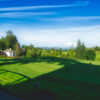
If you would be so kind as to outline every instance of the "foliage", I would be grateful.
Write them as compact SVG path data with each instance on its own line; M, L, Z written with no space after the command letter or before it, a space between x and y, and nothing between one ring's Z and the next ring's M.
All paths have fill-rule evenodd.
M67 51L67 57L72 58L74 58L76 54L75 50L70 49L70 50Z
M2 50L7 49L11 48L15 50L16 49L16 45L18 42L17 38L13 33L13 32L9 30L8 32L7 30L7 35L6 36L1 38L0 41L0 49L4 49Z
M24 56L25 52L25 49L23 48L17 48L16 51L16 56Z
M6 47L9 48L16 49L16 45L18 42L17 38L13 33L12 31L8 31L7 34L7 36L5 38L6 42L5 40L6 44Z
M35 53L35 51L33 45L28 46L24 47L26 48L26 52L25 56L29 58L29 57L33 57Z
M63 55L63 50L61 48L57 50L57 56L60 57Z
M96 56L96 52L94 50L90 49L91 50L87 50L86 53L86 59L89 60L95 60Z
M96 51L100 51L100 47L97 46L93 49Z
M76 50L75 49L76 53L76 57L82 59L84 59L86 54L86 48L83 42L82 44L80 40L78 40Z
M0 40L0 49L2 50L6 49L6 47L5 38L3 36Z

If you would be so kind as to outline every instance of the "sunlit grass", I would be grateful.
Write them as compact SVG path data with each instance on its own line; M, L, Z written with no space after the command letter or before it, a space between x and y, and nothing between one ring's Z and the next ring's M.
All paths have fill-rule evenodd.
M26 64L19 64L21 63L15 64L10 64L2 66L4 67L0 66L0 71L1 69L0 74L0 84L2 85L6 85L10 84L14 83L13 84L21 82L25 80L24 78L26 78L26 80L28 80L27 77L29 78L32 79L41 75L54 71L59 69L63 67L64 66L59 65L59 63L52 63L50 64L46 62L40 62L36 63L33 62ZM21 76L21 74L25 76L27 76L25 77ZM18 80L22 79L22 81L18 81ZM4 61L1 62L4 63ZM11 60L10 62L12 62ZM5 62L6 64L6 61Z
M24 77L17 74L16 74L9 72L5 72L7 71L3 72L0 74L0 85L4 86L7 85L11 85L12 83L15 84L16 82L16 84L20 82L20 78L22 82L23 81L26 79ZM1 72L1 71L0 70L0 72Z

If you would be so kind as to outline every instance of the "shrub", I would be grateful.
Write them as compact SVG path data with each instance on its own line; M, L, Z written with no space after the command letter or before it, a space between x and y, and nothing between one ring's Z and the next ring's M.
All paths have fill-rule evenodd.
M27 49L26 56L26 57L30 58L34 56L34 53L33 55L34 51L33 49Z
M93 50L87 50L86 53L86 59L89 60L95 60L96 56L96 52Z
M67 53L67 57L74 58L76 54L74 50L68 50Z

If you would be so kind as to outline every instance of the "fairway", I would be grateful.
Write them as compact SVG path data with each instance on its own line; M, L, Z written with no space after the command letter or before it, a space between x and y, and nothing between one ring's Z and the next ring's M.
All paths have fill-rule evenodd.
M5 65L5 62L7 61L1 61L1 64L4 63L4 65L1 65L0 68L0 83L1 85L16 84L16 82L20 82L19 83L28 79L32 79L40 76L41 75L57 70L61 68L62 68L64 67L60 65L56 62L54 63L50 63L50 64L47 62L33 62L35 61L31 62L27 63L28 64L23 64L24 59L23 61L22 59L22 64L19 62L15 64L11 64ZM8 63L13 63L14 61L13 58L12 60L8 60ZM20 60L18 60L14 62L16 62Z
M75 60L59 58L49 57L47 58L29 59L22 58L20 59L1 59L0 62L0 86L6 90L10 93L17 96L25 99L26 100L27 100L29 96L32 98L33 98L33 94L35 96L40 95L40 99L39 97L38 100L41 100L41 98L45 98L46 94L47 95L54 98L52 100L55 98L58 100L66 100L68 97L68 100L80 100L81 97L81 100L87 99L85 100L96 100L100 95L100 79L99 81L100 75L100 66L98 65L94 65L80 62ZM35 87L36 82L38 84L38 88ZM32 100L34 100L33 99L29 99Z

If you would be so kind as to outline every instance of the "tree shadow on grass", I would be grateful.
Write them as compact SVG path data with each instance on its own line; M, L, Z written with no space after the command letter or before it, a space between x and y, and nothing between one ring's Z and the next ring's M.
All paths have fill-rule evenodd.
M64 65L64 64L68 63L66 64L70 63L69 64L72 62L76 62L73 60L68 60L67 58L67 60L63 58L51 57L41 57L35 58L36 57L32 58L22 58L8 59L0 59L0 66L10 65L13 64L18 64L16 63L23 64L27 64L33 62L31 63L36 62L46 62L50 63L59 62L59 63ZM70 62L69 63L69 61L70 61Z
M42 57L44 58L32 59L19 59L12 61L14 62L9 64L18 63L23 64L27 64L31 62L45 62L49 63L60 62L57 64L65 66L61 69L59 69L55 71L51 72L48 73L37 77L33 79L31 79L28 77L18 73L14 72L16 74L18 74L27 78L27 80L23 82L19 83L15 85L12 85L14 84L5 87L10 90L9 91L9 92L19 97L24 99L25 100L29 100L27 99L34 100L98 100L96 99L100 98L100 79L99 81L100 76L100 72L99 70L100 66L98 66L90 64L81 63L77 61L69 59L60 58L52 57ZM15 81L20 81L18 80L17 80Z

